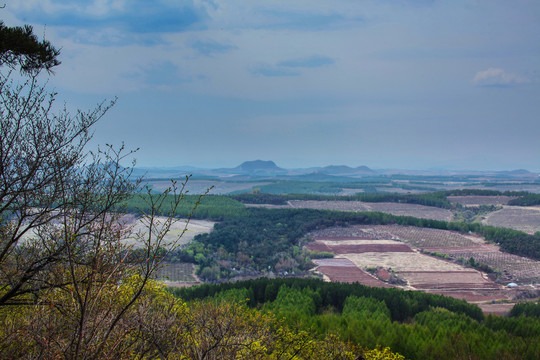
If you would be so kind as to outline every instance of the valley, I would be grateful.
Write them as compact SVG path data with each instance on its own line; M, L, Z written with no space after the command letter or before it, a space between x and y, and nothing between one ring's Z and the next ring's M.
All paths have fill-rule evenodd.
M228 175L215 179L220 193L230 190L227 194L207 196L201 202L202 213L190 221L194 227L198 221L204 221L189 238L182 239L183 245L170 256L160 276L172 286L188 286L202 282L216 283L266 277L319 277L331 282L347 282L379 287L391 287L449 296L479 305L486 313L505 314L518 302L534 300L540 296L540 263L538 250L521 250L524 246L538 249L536 232L540 229L540 209L536 206L508 205L530 193L520 191L494 190L500 187L540 188L533 173L510 181L507 176L485 175L406 175L408 180L402 180L403 174L382 175L376 180L369 178L377 172L370 172L345 181L342 174L324 174L324 179L315 182L284 178L285 170L271 166L271 170L257 169L257 165L268 166L267 162L238 166L242 173L236 176L222 169ZM506 235L492 235L502 231L497 229L513 229L519 231ZM202 185L211 186L214 180L190 180ZM503 239L515 236L517 240L497 245ZM342 196L332 190L342 188L348 195ZM479 184L487 179L490 185L487 189ZM278 194L264 191L278 188L282 191ZM430 186L447 190L427 191ZM331 190L326 194L318 193L317 189ZM221 205L227 203L227 212Z

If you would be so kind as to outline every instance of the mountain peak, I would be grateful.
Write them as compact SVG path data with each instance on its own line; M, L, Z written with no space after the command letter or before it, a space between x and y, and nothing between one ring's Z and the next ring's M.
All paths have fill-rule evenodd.
M253 161L247 161L238 166L237 169L252 172L250 171L265 170L265 171L272 170L283 170L277 166L273 161L255 160Z

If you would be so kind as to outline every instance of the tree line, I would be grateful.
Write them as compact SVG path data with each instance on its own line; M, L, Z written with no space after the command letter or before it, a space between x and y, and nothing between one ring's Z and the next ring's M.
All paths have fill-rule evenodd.
M206 219L216 221L221 221L229 218L246 215L245 205L231 197L219 195L205 194L205 196L184 194L181 202L175 207L174 214L175 217L183 218ZM163 196L162 194L144 193L132 194L127 200L124 206L121 210L130 213L140 215L149 212L152 205L158 197ZM167 194L163 200L160 210L161 214L169 214L175 202L175 196L172 194Z
M289 326L307 331L322 338L329 333L336 334L341 340L372 347L379 344L411 359L536 359L540 353L540 318L522 312L514 317L484 316L478 307L464 301L438 295L392 289L367 287L357 284L327 283L320 280L294 279L262 279L215 285L205 285L181 289L169 289L173 294L186 301L197 301L213 299L226 299L230 301L245 301L250 307L275 316Z
M228 196L243 203L250 204L265 204L284 205L291 200L305 200L328 201L352 201L375 202L386 202L405 203L438 207L448 209L452 208L452 204L447 200L444 192L436 192L420 194L373 193L360 193L348 196L332 195L302 194L276 194L259 192L257 193L248 193L229 195Z

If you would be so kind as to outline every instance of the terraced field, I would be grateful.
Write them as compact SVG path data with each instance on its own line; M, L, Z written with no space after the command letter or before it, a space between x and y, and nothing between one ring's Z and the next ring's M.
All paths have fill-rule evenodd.
M489 307L494 300L512 300L520 292L530 291L529 283L540 283L540 262L501 252L497 246L485 243L483 239L472 235L442 230L395 225L356 225L349 227L331 228L312 232L307 236L315 241L307 245L310 250L332 252L336 255L334 259L317 260L317 270L329 281L357 281L366 285L378 286L374 279L387 285L451 296L486 306L486 311L499 312L510 307ZM487 264L501 271L499 277L500 283L494 282L495 277L463 265L467 261L455 261L461 258L469 260L472 256L477 262ZM522 285L517 289L506 288L505 284L510 281L515 281ZM427 255L423 250L448 255L448 259ZM367 274L360 276L357 269L362 270ZM373 275L364 271L372 269Z

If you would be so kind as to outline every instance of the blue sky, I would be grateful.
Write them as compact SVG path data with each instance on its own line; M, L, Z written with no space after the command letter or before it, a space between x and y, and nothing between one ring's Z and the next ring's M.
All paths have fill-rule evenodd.
M257 0L111 0L79 1L51 0L6 1L1 17L8 26L32 24L36 33L62 49L61 64L48 83L71 108L87 109L104 99L118 96L118 103L96 127L95 143L125 144L129 148L141 148L136 156L140 166L164 166L187 165L203 167L235 166L246 160L274 160L279 166L291 168L337 164L383 168L425 169L433 168L494 170L523 168L540 172L540 2L535 0L455 0L381 0L375 1L345 0Z

